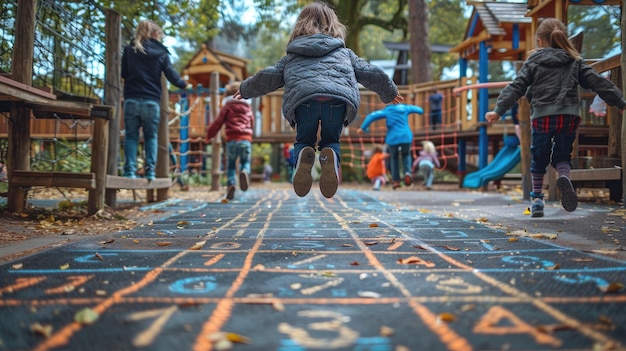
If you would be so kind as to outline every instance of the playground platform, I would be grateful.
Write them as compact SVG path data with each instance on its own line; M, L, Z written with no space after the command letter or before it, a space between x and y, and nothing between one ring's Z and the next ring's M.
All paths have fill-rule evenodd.
M161 204L159 217L130 230L77 240L10 261L0 265L0 349L5 350L326 350L617 350L626 345L626 295L623 288L626 257L622 250L626 224L623 209L617 205L581 203L575 212L567 213L555 203L547 203L545 218L532 218L524 213L528 204L513 194L444 189L420 192L410 188L374 192L365 186L341 186L333 200L324 198L315 184L308 196L299 199L286 184L255 185L246 192L238 192L231 202L222 202L222 193L208 193L205 200L174 200Z

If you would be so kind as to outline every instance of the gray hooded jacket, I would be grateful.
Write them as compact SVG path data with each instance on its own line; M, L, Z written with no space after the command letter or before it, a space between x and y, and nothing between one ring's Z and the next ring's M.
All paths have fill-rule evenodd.
M583 88L592 90L610 105L623 109L626 105L621 90L610 81L601 76L590 66L584 63L583 59L575 60L565 50L556 48L541 48L532 53L528 59L523 65L513 82L506 86L499 95L494 111L501 116L512 107L517 100L525 94L531 106L531 119L552 115L580 115L580 99L578 89L579 85Z
M284 86L284 91L282 107L284 116L289 122L291 126L295 127L295 110L297 106L315 97L337 98L346 102L346 115L344 121L345 127L356 118L358 108L360 104L360 95L357 82L378 94L384 103L390 103L398 93L397 87L381 68L370 64L356 55L352 50L346 48L343 40L323 34L297 37L287 47L287 55L282 58L273 66L268 67L243 81L240 87L240 93L243 98L250 98L260 96L276 90Z

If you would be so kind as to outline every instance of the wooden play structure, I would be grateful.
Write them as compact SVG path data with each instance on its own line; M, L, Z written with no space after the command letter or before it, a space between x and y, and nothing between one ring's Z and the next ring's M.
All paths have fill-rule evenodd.
M10 73L0 71L0 112L8 116L0 122L0 136L8 139L7 159L9 184L8 209L17 213L24 209L28 190L31 186L84 188L89 190L89 213L93 214L106 205L115 206L117 189L148 190L149 201L166 199L171 184L168 149L170 143L175 155L186 162L184 172L202 167L207 160L211 160L212 190L220 189L221 139L215 138L209 146L203 140L207 126L218 113L224 84L248 77L247 60L202 46L181 71L195 87L193 91L175 91L163 94L160 132L157 181L118 177L121 121L121 80L119 71L121 42L119 13L104 9L102 18L106 21L103 94L79 97L36 84L33 68L36 0L16 0L15 34ZM486 166L503 145L503 135L514 134L510 121L488 125L483 119L505 82L489 82L486 69L490 61L505 60L520 65L534 45L534 32L541 17L554 17L566 21L568 5L621 5L618 0L530 0L526 3L468 1L473 9L464 40L450 50L459 55L461 76L457 79L399 86L406 103L423 106L425 113L409 118L415 137L413 155L418 153L422 140L431 140L436 144L442 160L442 168L454 172L462 179L468 173ZM583 120L575 147L573 181L577 187L601 187L611 189L611 199L617 201L623 198L625 156L623 139L626 135L621 117L615 109L610 109L605 120L593 119L582 106ZM344 180L365 168L367 152L374 144L382 143L386 130L383 122L374 122L368 135L360 136L356 133L364 116L385 106L377 96L364 88L358 119L344 130L342 138L342 165ZM35 171L30 168L34 140L55 140L61 138L88 140L91 151L90 172ZM256 122L254 143L271 143L278 160L282 144L293 143L296 133L285 121L281 113L282 94L280 90L255 100ZM525 197L530 193L529 165L530 126L528 105L522 98L519 115L522 128L521 171ZM594 68L622 87L621 54L593 64ZM435 88L444 94L442 124L430 126L428 97ZM557 198L554 174L548 175L549 201ZM59 120L85 121L85 130L78 132ZM476 63L476 76L466 76L470 62ZM583 103L588 104L595 95L582 91ZM171 106L180 104L177 114L172 117Z

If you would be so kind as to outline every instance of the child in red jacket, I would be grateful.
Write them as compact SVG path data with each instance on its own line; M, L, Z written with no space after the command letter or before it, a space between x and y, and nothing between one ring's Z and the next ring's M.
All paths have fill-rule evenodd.
M237 159L239 159L239 186L242 191L247 191L249 184L250 165L251 153L251 145L254 123L254 118L250 104L250 100L237 100L232 97L239 89L241 82L233 82L226 86L226 96L223 100L223 105L216 120L209 125L206 138L207 143L219 132L223 125L225 126L227 161L227 199L233 199L236 188Z

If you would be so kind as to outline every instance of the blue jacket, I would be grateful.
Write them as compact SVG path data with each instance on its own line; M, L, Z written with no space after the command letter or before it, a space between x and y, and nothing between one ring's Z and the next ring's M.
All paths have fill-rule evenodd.
M343 40L323 34L297 37L287 47L287 55L282 58L273 66L268 67L243 81L240 87L240 93L243 98L250 98L260 96L276 90L284 86L284 92L282 104L283 115L293 128L295 124L295 108L314 97L327 97L340 99L346 103L346 115L344 119L344 126L348 125L355 119L360 102L359 83L378 94L383 102L387 103L392 101L398 93L397 87L381 68L375 66L360 58L351 50L346 48Z
M386 119L387 133L385 139L385 143L388 145L397 145L409 143L412 143L413 139L413 134L408 122L408 116L412 113L423 114L423 109L418 106L403 104L389 104L384 109L373 112L366 116L360 128L364 131L367 131L370 124L377 120Z
M146 53L139 52L139 50L135 51L132 45L125 46L122 57L121 75L124 80L124 98L146 99L160 101L162 92L161 83L161 73L163 72L168 81L179 88L183 89L186 87L186 83L175 70L170 62L168 50L162 43L154 39L149 39L142 43Z

